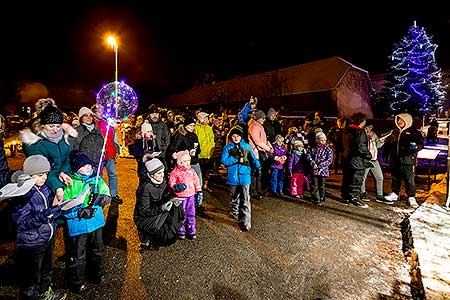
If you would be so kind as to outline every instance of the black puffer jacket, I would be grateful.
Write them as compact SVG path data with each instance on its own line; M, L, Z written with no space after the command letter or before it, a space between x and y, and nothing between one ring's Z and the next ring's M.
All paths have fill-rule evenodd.
M370 167L370 163L372 156L368 149L368 139L365 131L356 125L351 125L344 128L343 133L342 141L343 147L343 160L344 164L353 169L364 169Z
M137 227L138 231L144 235L152 237L153 241L160 244L171 244L176 240L183 221L185 216L181 205L177 207L174 204L169 211L164 211L161 209L161 205L169 201L170 201L171 193L167 186L166 179L160 184L152 182L148 176L142 178L142 181L136 192L136 203L134 213L134 221Z

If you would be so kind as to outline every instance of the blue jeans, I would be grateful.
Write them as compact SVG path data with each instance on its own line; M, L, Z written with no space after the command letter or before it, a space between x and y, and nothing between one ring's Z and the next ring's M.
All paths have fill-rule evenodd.
M115 160L112 158L111 158L103 162L102 163L102 171L104 167L105 168L106 168L108 176L108 183L110 191L111 197L114 197L118 195L118 178L116 173L116 169Z
M272 169L272 172L270 186L273 193L283 193L284 185L284 172L281 168L281 170L277 169Z

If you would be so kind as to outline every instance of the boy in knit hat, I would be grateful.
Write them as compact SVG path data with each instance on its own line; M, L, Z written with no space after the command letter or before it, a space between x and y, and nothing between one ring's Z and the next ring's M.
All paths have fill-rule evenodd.
M102 235L102 229L105 223L102 207L111 202L111 198L108 187L101 177L97 178L92 166L93 162L87 155L77 150L72 150L69 155L70 165L73 171L71 175L72 181L72 185L66 187L64 195L65 201L79 196L87 191L83 203L67 211L64 215L66 222L67 229L66 246L68 260L66 264L67 268L68 280L69 287L72 291L77 292L84 290L87 279L89 279L94 283L99 284L104 281L104 272L103 268L104 262L104 247Z
M251 229L251 209L250 194L251 172L251 167L259 170L261 166L248 143L247 143L242 139L243 131L239 126L235 126L230 130L229 135L230 142L223 149L221 161L227 169L227 182L230 186L230 215L236 220L243 231L247 231Z
M16 244L17 246L17 261L19 266L21 277L21 299L65 299L66 294L52 289L53 280L52 275L52 264L55 234L57 226L55 220L61 213L61 206L50 206L53 199L53 194L50 189L45 183L50 167L49 161L43 155L32 155L25 159L23 167L23 172L31 177L35 182L31 190L15 202L16 206L12 216L16 224L17 230Z
M185 220L179 232L179 239L185 239L186 233L190 239L196 239L196 232L195 205L200 206L203 200L203 194L199 178L194 169L190 167L191 157L188 151L181 151L173 154L173 158L177 160L177 165L171 173L170 173L168 185L174 190L177 197L183 199L182 206L186 216Z
M142 178L141 182L136 192L136 203L134 211L134 219L138 232L142 247L164 246L172 244L176 241L185 216L183 209L178 202L171 201L171 190L167 187L167 183L165 177L165 169L163 164L158 158L154 158L150 155L145 155L143 159L146 171L146 176Z

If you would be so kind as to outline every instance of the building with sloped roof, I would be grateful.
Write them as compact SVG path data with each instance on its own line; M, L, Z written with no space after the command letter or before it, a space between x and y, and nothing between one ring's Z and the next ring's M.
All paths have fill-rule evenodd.
M262 73L193 88L184 93L170 96L163 98L161 102L166 106L212 107L219 106L232 107L236 108L240 106L239 102L245 102L252 96L256 96L259 100L258 106L263 109L270 107L277 107L282 109L284 114L304 114L308 112L319 110L328 115L347 117L356 112L362 112L372 118L372 112L370 102L370 96L374 91L367 71L359 68L339 57L332 57L281 69Z

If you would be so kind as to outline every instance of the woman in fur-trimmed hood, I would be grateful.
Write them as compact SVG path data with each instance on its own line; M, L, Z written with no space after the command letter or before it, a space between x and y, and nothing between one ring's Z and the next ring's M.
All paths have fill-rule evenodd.
M71 172L69 161L69 153L73 148L74 138L78 135L76 130L68 124L63 123L64 117L63 113L58 109L54 100L50 98L38 100L36 104L37 111L37 115L34 119L30 121L29 127L24 129L20 132L19 139L21 140L26 157L33 155L43 155L49 160L51 167L46 183L55 194L55 199L56 203L61 203L64 196L64 187L71 184L71 179L69 175Z

